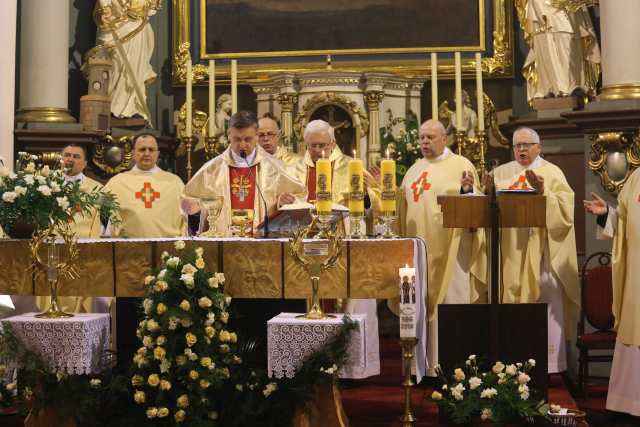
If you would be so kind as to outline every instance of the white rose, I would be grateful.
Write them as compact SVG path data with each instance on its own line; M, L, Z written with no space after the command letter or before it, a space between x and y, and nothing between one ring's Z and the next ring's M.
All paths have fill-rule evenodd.
M57 197L56 200L59 206L64 210L66 210L69 206L70 204L66 196L62 197Z
M198 300L198 305L202 308L208 308L212 306L212 301L207 297L203 297Z
M473 390L477 388L481 385L482 381L480 378L476 377L473 377L469 379L469 387L472 391Z
M10 169L4 166L0 166L0 177L5 177L9 176L11 172Z
M266 385L263 391L264 396L267 397L277 390L277 384L273 382L267 384Z
M10 203L12 203L14 202L18 195L14 192L4 192L2 196L3 201Z
M223 283L225 282L225 278L224 273L216 273L215 276L218 280L218 283Z
M204 251L202 247L199 247L195 249L195 253L197 257L201 258L203 255Z
M481 418L484 421L489 420L491 419L493 414L492 413L491 409L487 408L482 409Z
M147 285L151 284L151 282L156 278L152 275L147 275L144 280L144 284Z
M469 356L468 359L469 360L473 361L474 360L476 359L476 355L474 354L473 354Z
M194 285L194 279L193 275L189 274L182 274L180 279L185 285L188 289L193 289Z
M28 185L33 185L34 183L34 176L30 174L28 174L24 176L25 183Z
M144 346L148 348L151 348L153 345L153 339L150 337L152 336L145 335L142 341Z
M159 280L164 280L166 273L166 269L162 269L159 273L157 277L158 277Z
M101 383L101 380L96 378L90 380L90 386L94 388L96 388L100 387Z
M515 365L511 364L507 366L505 371L507 375L512 376L516 375L517 371L517 369Z
M39 175L34 178L38 181L38 183L42 185L46 184L47 180L45 177Z
M494 388L489 388L482 390L480 397L483 398L490 398L488 399L495 397L497 394L497 390Z
M225 296L225 301L226 305L229 305L231 302L232 301L232 297L230 296Z
M46 165L41 168L40 173L42 176L47 177L50 175L50 169L48 165Z
M31 162L25 167L24 171L27 173L31 174L35 172L36 168L34 163L32 162Z
M176 250L183 250L185 247L186 246L184 241L180 240L178 242L177 240L174 244Z
M206 327L207 326L212 326L215 321L215 315L212 311L207 314L207 318L204 323Z
M536 362L535 359L529 359L528 362L530 366L534 367L536 366Z
M527 384L530 380L530 376L524 373L520 373L517 379L519 384Z
M219 284L218 278L214 276L208 279L208 286L211 288L218 288Z
M27 190L26 187L20 186L15 186L14 191L15 193L19 195L25 195Z
M175 268L179 265L180 259L177 257L171 257L167 260L166 264L168 267Z
M227 312L222 312L220 315L220 319L223 323L227 323L229 317L229 313Z
M164 263L165 262L167 258L168 259L170 255L169 254L167 251L163 251L161 255L161 259Z
M181 271L183 274L187 274L192 275L196 272L197 272L197 268L190 264L190 263L184 265Z
M505 366L502 362L498 361L499 362L496 362L492 368L492 371L496 374L498 374L504 370Z
M38 187L37 190L45 196L47 196L45 197L51 196L52 192L50 187L46 185L42 185Z
M454 376L457 382L458 381L462 381L465 379L465 375L461 368L456 368L454 372Z
M61 192L61 189L58 183L54 181L54 182L51 183L51 189L53 193L57 193Z

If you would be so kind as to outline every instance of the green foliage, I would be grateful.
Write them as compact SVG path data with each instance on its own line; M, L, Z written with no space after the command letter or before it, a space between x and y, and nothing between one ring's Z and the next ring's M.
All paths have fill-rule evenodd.
M401 183L404 176L408 170L416 161L422 157L420 148L419 129L419 124L416 115L410 111L405 119L390 117L387 126L380 128L380 137L383 157L388 150L390 157L396 161L396 166L397 182ZM404 122L405 129L401 130L396 138L393 133L393 127Z

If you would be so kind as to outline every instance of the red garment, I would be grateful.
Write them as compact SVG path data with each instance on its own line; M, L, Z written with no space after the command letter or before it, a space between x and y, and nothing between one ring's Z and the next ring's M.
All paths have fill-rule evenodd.
M316 167L308 167L307 180L308 197L307 200L309 202L316 202Z
M257 166L255 165L250 168L241 168L231 167L229 168L231 195L231 209L254 209L255 189L255 179L257 170Z

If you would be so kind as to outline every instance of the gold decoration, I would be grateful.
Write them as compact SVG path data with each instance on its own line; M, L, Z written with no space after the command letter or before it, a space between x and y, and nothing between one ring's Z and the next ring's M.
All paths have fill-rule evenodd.
M277 96L277 101L281 106L282 112L293 112L294 106L297 102L298 98L297 94L286 93L282 93Z
M367 107L371 111L379 111L379 105L382 101L385 95L383 91L370 91L365 93L364 97Z
M401 338L400 343L402 348L404 380L402 384L404 388L404 413L402 417L400 417L403 427L413 427L417 420L412 412L411 397L411 391L414 384L411 377L412 373L412 363L414 355L414 349L417 342L417 338Z
M509 76L513 76L513 45L512 4L513 0L494 0L493 9L494 18L493 45L493 57L486 57L482 58L482 70L490 76L500 75ZM473 68L473 61L463 63L463 72L467 69Z
M599 4L599 0L551 0L552 6L557 8L562 9L569 13L574 13L580 9L584 7L591 7L595 6Z
M640 99L640 84L619 84L615 85L609 85L602 88L602 92L599 96L599 100L611 100L634 99Z
M101 141L96 144L92 161L99 169L109 175L113 175L128 170L132 167L133 163L132 136L123 136L117 139L107 134Z
M191 60L190 51L190 42L184 42L179 46L177 51L174 55L173 62L173 80L179 83L186 83L186 63ZM201 64L194 64L192 68L193 84L200 82L208 81L208 68Z
M209 136L208 133L208 123L209 117L207 113L195 108L195 102L192 100L192 136L196 137L200 136L204 138ZM177 136L180 139L184 139L186 136L186 101L181 107L177 114L176 122L175 124Z
M640 137L620 132L606 132L592 136L591 153L591 157L589 161L589 167L592 171L600 176L601 184L605 190L615 195L618 194L633 171L640 166Z
M50 107L39 107L35 108L27 108L21 109L16 113L15 122L35 122L58 123L74 123L76 122L75 118L71 115L69 110L64 108Z

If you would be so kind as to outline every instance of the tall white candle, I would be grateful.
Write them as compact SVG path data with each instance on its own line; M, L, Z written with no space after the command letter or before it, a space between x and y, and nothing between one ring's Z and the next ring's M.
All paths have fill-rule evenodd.
M235 60L231 60L231 83L232 105L232 114L236 113L238 108L237 97L238 96L237 91L237 60L233 59Z
M399 269L400 287L400 338L412 338L416 337L417 314L416 305L417 293L416 272L415 268L409 268L406 264L405 267Z
M209 60L209 84L208 88L209 92L208 94L209 98L209 114L208 135L211 137L215 136L216 128L215 118L216 114L216 105L215 82L215 60Z
M477 94L476 94L478 105L477 104L478 116L478 131L484 131L485 128L484 117L483 86L482 74L481 57L481 53L477 52L475 54L476 76L476 84Z
M455 70L455 91L456 113L456 129L461 131L462 127L462 118L463 106L462 102L461 63L461 56L460 52L454 52Z
M438 120L438 92L437 69L437 53L433 52L435 53L431 53L431 87L432 99L431 97L432 105L432 120Z
M192 66L190 58L187 63L186 70L186 114L185 133L186 137L192 137L192 102L193 98L192 93Z

